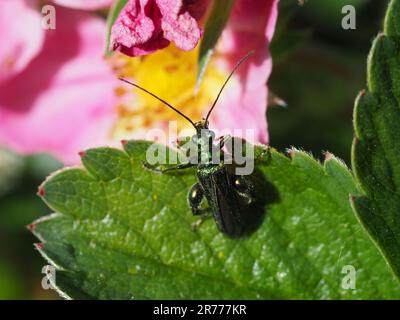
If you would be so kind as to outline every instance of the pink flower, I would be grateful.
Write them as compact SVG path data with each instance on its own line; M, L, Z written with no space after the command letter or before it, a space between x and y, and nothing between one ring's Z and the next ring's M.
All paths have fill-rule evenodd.
M78 163L78 151L100 145L113 144L121 139L144 138L149 129L155 128L166 129L170 120L179 120L178 126L180 130L191 128L188 124L156 100L134 88L124 86L116 80L118 76L128 77L170 102L196 121L206 114L223 82L237 61L253 49L256 53L244 64L232 78L210 119L210 127L218 132L224 129L255 129L255 141L268 142L266 117L267 91L266 82L271 71L271 60L268 48L275 26L278 0L237 0L227 26L211 59L198 95L194 96L198 48L188 51L179 50L173 45L144 57L130 58L118 53L113 59L113 70L110 62L103 59L105 21L91 13L56 6L57 20L57 30L45 30L40 27L41 18L38 0L2 0L0 4L0 38L6 40L8 46L0 46L0 143L22 153L50 152L67 164ZM167 10L166 1L142 0L140 4L148 3L143 12L157 28L157 21L167 29L179 20L180 15L187 13L196 21L205 11L204 2L184 1L180 11L173 11L156 21L153 15L148 15L147 9ZM166 39L163 31L157 36L167 41L173 39L182 46L181 31L170 30ZM149 47L156 44L154 31L148 43L132 47L134 51L148 51Z
M237 81L237 85L229 85L219 106L215 110L210 123L216 127L239 128L244 129L252 127L255 131L255 141L269 143L266 113L268 89L266 84L272 69L272 61L269 51L269 45L274 33L278 11L278 0L237 0L235 4L226 28L223 33L215 54L220 63L230 70L238 60L249 52L253 50L254 54L242 65L233 78L233 82Z
M197 21L201 17L205 10L208 1L196 0L129 0L127 4L121 12L112 29L111 45L114 50L118 50L130 56L136 56L145 55L168 46L171 41L179 48L183 50L190 50L194 48L201 37L202 33Z
M272 64L268 47L274 31L277 17L277 0L237 0L225 29L207 68L200 90L195 97L194 93L199 45L192 51L183 51L171 46L142 58L120 58L122 67L119 76L128 77L133 81L153 92L181 110L185 114L195 121L199 120L206 115L222 84L236 63L250 51L255 52L231 78L210 118L210 127L219 134L225 129L238 135L245 135L247 129L253 130L254 137L245 137L254 142L268 143L268 138L266 114L268 89L266 84L271 72ZM124 91L133 97L120 106L121 111L118 116L117 127L120 132L120 136L127 135L137 138L144 138L143 133L154 127L167 131L169 120L178 120L178 130L191 129L190 125L153 98L128 86L124 86Z
M41 18L32 2L28 0L20 1L7 0L5 1L0 1L0 28L2 45L0 47L0 83L16 74L25 68L30 62L41 50L44 40L44 34L41 25ZM20 24L22 20L25 25L30 27L25 27Z
M7 0L1 1L0 22L7 21L7 28L0 28L0 39L11 39L7 46L0 46L0 66L6 61L7 72L0 83L0 143L23 153L50 152L66 163L72 163L78 160L77 151L105 142L112 119L112 109L115 97L113 90L116 81L111 69L102 57L104 43L105 21L92 14L56 6L57 18L57 27L54 31L41 29L41 15L36 1ZM13 19L8 19L9 12L13 12ZM15 30L11 35L9 30Z

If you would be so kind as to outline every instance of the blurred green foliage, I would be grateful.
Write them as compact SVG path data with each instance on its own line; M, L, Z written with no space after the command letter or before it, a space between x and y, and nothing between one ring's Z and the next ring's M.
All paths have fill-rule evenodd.
M33 248L32 243L37 241L25 228L29 223L50 211L36 195L37 187L50 172L60 168L61 164L48 155L38 155L24 158L1 149L0 154L0 162L7 165L0 169L0 180L2 187L2 192L0 196L0 299L36 299L57 298L56 294L50 290L46 291L41 288L41 270L44 264L42 259ZM12 179L9 172L13 172Z
M299 6L296 0L281 0L278 26L272 49L274 68L269 84L271 91L287 102L288 108L271 107L268 112L268 119L271 144L282 151L291 146L301 147L319 157L323 150L328 150L349 163L351 142L353 137L352 122L352 115L354 100L359 90L365 87L365 75L366 59L373 37L379 31L387 1L365 0L334 0L330 1L306 0L304 6ZM38 217L46 215L49 211L39 198L35 196L38 186L48 174L60 166L54 159L44 155L25 158L15 158L0 174L0 299L33 299L56 298L55 293L41 289L41 283L43 260L31 245L37 240L26 230L26 225ZM353 4L357 10L357 30L342 30L341 25L342 14L341 9L344 4ZM0 155L0 162L5 160ZM11 177L10 172L15 169Z
M323 151L330 151L350 164L350 149L353 136L352 119L354 100L360 90L366 87L366 59L374 37L380 30L388 1L349 0L337 0L331 1L309 0L302 6L298 6L296 1L282 0L276 36L271 49L274 60L273 72L269 84L270 90L287 102L288 108L271 107L268 112L268 120L271 145L283 151L290 146L295 146L311 152L317 157L321 156ZM357 13L357 30L343 30L341 24L343 16L341 9L344 3L354 5Z

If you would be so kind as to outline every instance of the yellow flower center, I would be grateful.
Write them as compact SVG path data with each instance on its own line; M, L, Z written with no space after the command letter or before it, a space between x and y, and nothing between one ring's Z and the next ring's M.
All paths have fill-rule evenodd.
M198 49L190 51L182 51L171 45L167 48L146 56L132 58L116 53L112 59L113 66L117 75L130 80L155 94L177 108L195 122L200 120L211 106L221 86L227 75L223 70L216 68L215 61L211 60L197 94L195 96L195 88L197 71ZM114 128L113 137L117 139L134 137L142 135L149 129L156 128L167 129L169 121L173 120L177 121L178 133L192 126L185 119L153 97L134 87L128 89L122 85L115 90L120 102L117 107L117 121Z

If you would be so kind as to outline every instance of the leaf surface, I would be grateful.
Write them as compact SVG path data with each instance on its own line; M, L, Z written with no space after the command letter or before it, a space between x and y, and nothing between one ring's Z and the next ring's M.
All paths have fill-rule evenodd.
M354 198L354 208L360 220L386 258L396 275L400 278L400 138L400 19L400 0L392 0L386 15L384 32L378 35L374 42L368 61L368 89L360 93L357 99L354 114L354 124L356 136L353 144L352 161L356 177L364 193L363 196Z
M359 194L347 167L329 153L323 166L304 152L291 150L291 159L271 149L257 164L257 172L264 182L261 192L267 201L262 222L250 235L237 239L228 238L218 231L212 219L207 220L194 232L190 225L199 219L192 216L186 201L187 192L195 180L194 170L167 174L158 174L145 169L141 166L150 142L131 141L124 145L124 151L110 148L88 149L82 157L84 168L64 169L50 176L38 190L44 200L56 213L34 223L31 228L43 244L37 246L42 255L57 267L56 285L65 297L74 298L124 299L215 299L220 298L267 299L286 298L325 299L348 298L399 298L400 290L384 260L354 216L348 199L350 194ZM345 275L341 270L350 264L356 270L356 288L345 290L342 285Z

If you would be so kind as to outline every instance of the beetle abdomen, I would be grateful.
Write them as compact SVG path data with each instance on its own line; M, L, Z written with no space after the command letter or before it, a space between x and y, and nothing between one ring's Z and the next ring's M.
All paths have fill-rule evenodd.
M198 180L204 192L204 194L207 199L209 206L212 211L214 218L219 230L228 236L235 237L241 235L243 228L241 216L240 207L238 196L235 191L232 184L232 178L229 174L225 166L211 165L207 168L203 168L197 172Z

